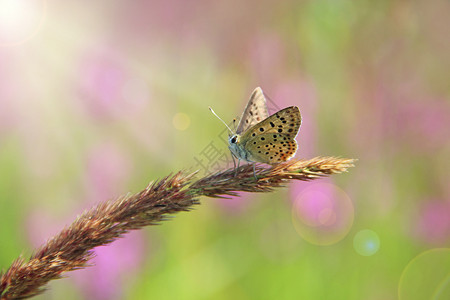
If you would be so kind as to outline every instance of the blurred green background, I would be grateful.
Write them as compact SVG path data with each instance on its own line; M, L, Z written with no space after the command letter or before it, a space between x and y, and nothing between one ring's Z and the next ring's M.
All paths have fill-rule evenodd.
M260 85L270 99L270 112L291 105L299 105L303 118L296 158L330 155L360 159L349 173L307 183L295 183L270 194L247 194L228 200L206 199L192 212L179 214L162 225L143 229L96 251L95 267L73 272L64 279L52 282L48 291L37 299L271 299L450 299L450 190L448 171L450 167L450 3L445 0L415 1L368 1L332 0L302 1L126 1L110 0L90 1L0 0L0 267L6 269L19 254L26 255L95 203L144 188L148 182L180 169L199 169L201 174L229 165L229 154L223 139L225 127L206 109L211 105L222 118L229 121L240 115L252 90Z

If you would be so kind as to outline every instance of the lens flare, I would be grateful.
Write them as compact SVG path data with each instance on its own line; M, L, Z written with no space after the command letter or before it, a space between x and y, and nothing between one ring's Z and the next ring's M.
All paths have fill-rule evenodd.
M379 250L380 246L380 240L378 236L374 231L370 230L360 230L355 236L353 240L353 243L355 251L359 254L363 256L370 256L375 254Z
M187 114L183 113L178 113L174 115L173 120L173 124L176 129L182 131L186 130L190 125L190 118Z
M352 226L354 217L354 210L352 202L347 194L342 190L333 184L323 183L316 183L301 191L296 197L294 194L294 202L292 208L292 218L295 229L301 237L312 244L321 245L330 245L336 243L346 236Z
M439 300L450 299L450 274L449 270L450 266L450 248L437 248L422 253L410 261L404 270L400 278L398 289L398 295L400 300L411 300L428 299Z
M44 0L0 0L0 46L14 46L23 43L28 40L37 33L43 22L45 15L45 8L46 4Z

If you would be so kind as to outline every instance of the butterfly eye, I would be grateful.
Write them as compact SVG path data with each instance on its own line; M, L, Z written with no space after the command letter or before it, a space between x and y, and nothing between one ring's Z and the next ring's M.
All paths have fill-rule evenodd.
M232 144L236 143L237 138L235 137L237 136L233 136L231 140L231 143L234 143Z

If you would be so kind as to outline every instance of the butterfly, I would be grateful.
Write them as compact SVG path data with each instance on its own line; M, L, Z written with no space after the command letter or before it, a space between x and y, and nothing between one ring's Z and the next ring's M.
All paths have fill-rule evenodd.
M301 126L301 116L299 108L295 106L291 106L283 109L269 116L266 103L266 99L261 88L257 87L251 95L247 105L240 119L235 132L233 132L225 122L210 108L213 114L223 122L230 132L228 141L236 172L241 160L253 163L253 172L256 179L255 168L256 162L270 164L274 164L292 159L298 149L298 145L295 139ZM238 160L237 169L234 157Z

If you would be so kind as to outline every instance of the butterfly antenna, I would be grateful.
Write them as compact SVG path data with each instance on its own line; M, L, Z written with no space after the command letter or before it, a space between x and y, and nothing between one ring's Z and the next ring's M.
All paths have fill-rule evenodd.
M227 124L217 115L211 107L209 107L210 111L220 120L222 121L224 125L228 128L228 129L233 135L233 132Z

